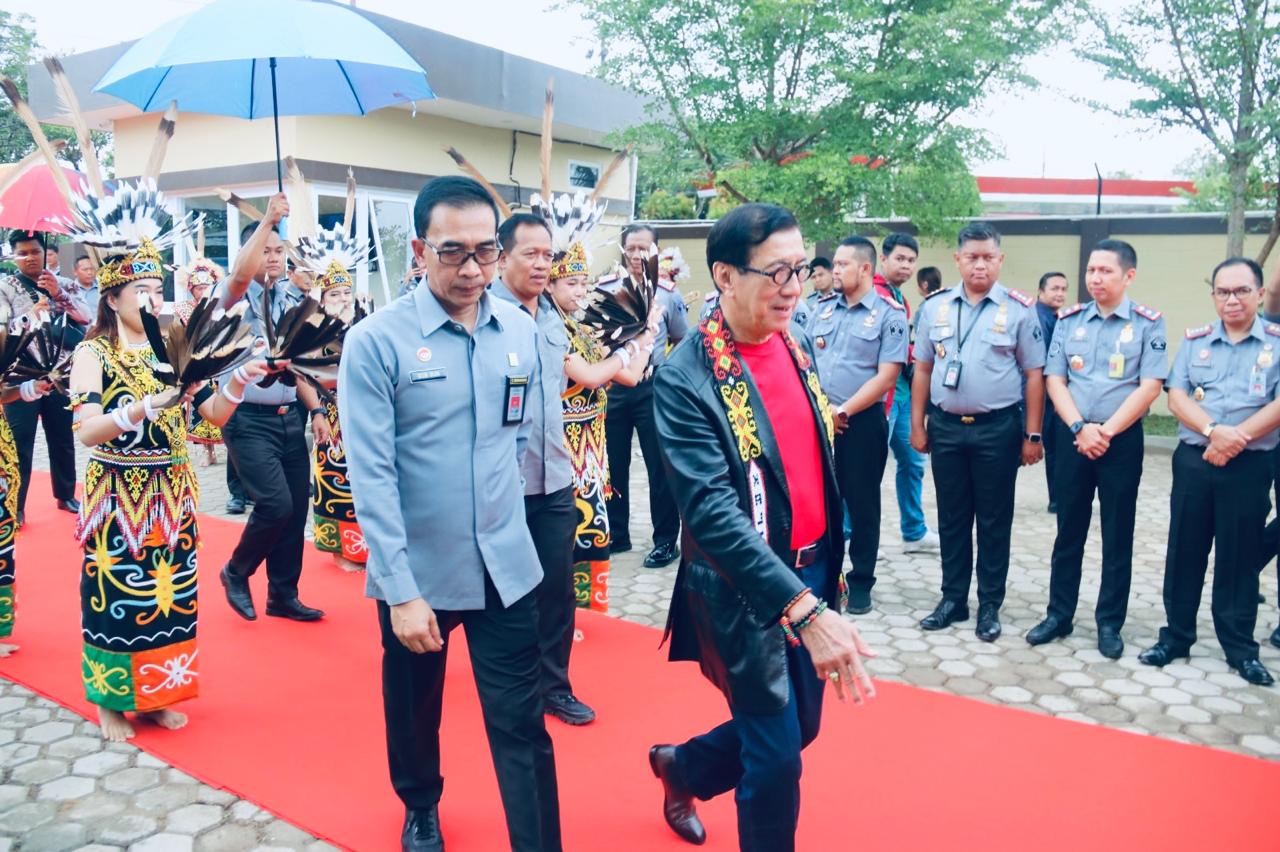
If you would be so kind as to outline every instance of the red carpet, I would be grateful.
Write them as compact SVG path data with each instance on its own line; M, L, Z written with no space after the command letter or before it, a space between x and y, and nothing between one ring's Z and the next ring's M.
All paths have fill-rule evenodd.
M829 701L822 736L806 753L800 845L876 850L969 849L999 850L1158 849L1274 850L1280 764L1046 717L885 682L876 701L857 710ZM136 744L207 782L250 799L314 834L356 850L397 850L401 810L386 777L379 680L379 650L373 605L362 597L362 578L344 574L310 550L302 584L304 600L329 611L322 624L295 624L271 618L243 623L226 607L216 575L239 534L239 525L204 518L202 613L199 631L201 698L182 707L192 723L179 733L144 728ZM650 850L690 848L671 835L660 818L660 794L644 757L649 744L687 737L724 719L722 699L689 665L666 664L655 630L588 614L579 621L588 639L575 647L574 682L580 695L599 710L600 722L579 730L553 722L567 850ZM53 509L46 477L31 488L27 527L18 541L17 655L0 662L0 673L87 715L79 678L77 579L81 557L71 538L72 517ZM478 708L460 640L452 646L443 736L446 783L442 812L447 842L452 850L505 850L506 836ZM700 806L713 850L737 848L732 795ZM266 583L260 573L253 585L261 609Z

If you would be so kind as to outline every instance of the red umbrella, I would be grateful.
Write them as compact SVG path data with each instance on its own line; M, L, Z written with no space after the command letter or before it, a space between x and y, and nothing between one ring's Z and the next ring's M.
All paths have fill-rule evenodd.
M49 166L43 162L27 168L0 196L0 227L21 230L66 233L65 227L56 223L58 218L70 218L71 214L66 201L55 183ZM72 187L79 187L83 178L79 172L67 166L60 166ZM6 176L7 170L22 168L22 164L0 167L0 179Z

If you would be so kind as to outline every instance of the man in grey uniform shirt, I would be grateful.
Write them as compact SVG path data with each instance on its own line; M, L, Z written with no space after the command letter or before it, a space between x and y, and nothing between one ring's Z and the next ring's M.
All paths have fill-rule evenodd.
M521 462L534 425L527 416L529 389L540 381L536 324L525 312L487 291L500 255L496 207L482 186L468 177L440 177L426 183L415 204L414 257L429 271L426 283L357 324L347 335L340 371L340 411L357 514L369 548L366 594L376 599L383 646L383 698L391 781L406 810L401 846L406 850L443 850L438 811L443 785L440 767L439 730L449 633L460 624L464 629L513 850L558 850L561 846L554 752L544 724L535 590L543 576L525 518Z
M522 464L526 519L544 575L538 593L543 690L547 713L570 725L585 725L595 720L595 712L573 694L568 673L577 610L573 579L573 552L578 516L574 495L572 462L564 438L562 393L566 387L564 365L570 346L563 319L545 291L553 258L551 233L544 219L531 213L516 213L503 222L497 233L503 252L499 267L500 278L491 288L492 294L532 317L537 325L540 382L530 385L525 415L532 428Z

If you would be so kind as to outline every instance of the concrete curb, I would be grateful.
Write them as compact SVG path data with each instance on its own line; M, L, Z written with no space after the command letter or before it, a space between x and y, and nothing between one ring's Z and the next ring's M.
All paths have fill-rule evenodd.
M1176 437L1168 436L1146 436L1144 440L1145 451L1153 453L1167 455L1171 455L1176 448L1179 442Z

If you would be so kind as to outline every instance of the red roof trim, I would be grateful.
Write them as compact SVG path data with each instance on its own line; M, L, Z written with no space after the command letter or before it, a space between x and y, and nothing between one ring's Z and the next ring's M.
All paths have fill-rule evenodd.
M978 176L976 179L980 193L999 193L1023 195L1068 195L1095 196L1097 192L1097 180L1089 178L1077 179ZM1175 196L1174 188L1195 192L1194 181L1119 179L1109 179L1103 178L1103 196L1133 196L1166 197Z

